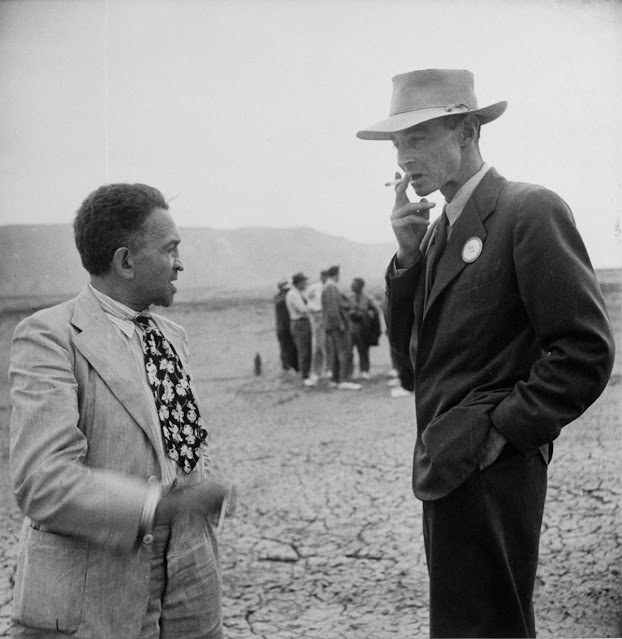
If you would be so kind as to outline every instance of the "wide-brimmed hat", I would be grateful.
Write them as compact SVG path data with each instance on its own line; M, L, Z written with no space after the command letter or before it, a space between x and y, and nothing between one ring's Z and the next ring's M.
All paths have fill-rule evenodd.
M393 77L393 90L389 118L381 121L357 132L357 137L366 140L391 140L394 133L407 129L428 120L451 115L472 113L477 116L481 124L485 124L499 117L506 110L507 102L503 101L479 108L474 90L474 77L470 71L453 69L428 69L409 72Z
M310 279L301 272L297 272L299 273L294 274L292 278L292 282L294 286L295 286L303 282L304 281L308 281L306 280Z

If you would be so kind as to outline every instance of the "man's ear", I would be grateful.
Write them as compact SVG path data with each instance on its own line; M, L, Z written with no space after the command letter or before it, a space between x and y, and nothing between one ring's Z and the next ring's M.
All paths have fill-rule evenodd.
M477 142L479 138L479 132L480 124L478 118L472 114L468 114L461 123L460 134L462 143L467 143L471 141Z
M127 247L120 247L114 252L111 264L112 270L120 277L128 280L134 278L134 263L133 256L130 249Z

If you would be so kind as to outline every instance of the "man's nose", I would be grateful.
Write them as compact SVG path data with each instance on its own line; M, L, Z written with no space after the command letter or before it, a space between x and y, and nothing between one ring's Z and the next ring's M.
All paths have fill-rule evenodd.
M407 172L408 168L408 164L412 162L412 157L407 155L405 152L400 149L397 149L397 162L398 166L403 170L401 171Z
M183 271L184 269L183 263L182 262L180 258L176 258L175 262L174 263L174 269L177 271Z

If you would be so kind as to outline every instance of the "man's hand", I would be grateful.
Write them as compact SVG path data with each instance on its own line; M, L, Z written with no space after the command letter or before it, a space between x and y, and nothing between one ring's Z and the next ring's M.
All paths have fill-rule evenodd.
M201 518L208 518L217 512L224 498L229 496L232 492L231 487L223 482L213 479L207 479L197 485L175 488L162 496L156 509L154 523L159 524L170 522L174 517L187 513L191 513Z
M480 463L480 469L483 470L495 462L508 440L493 426L490 430L488 439L484 450L484 454Z
M415 263L418 250L429 224L429 210L436 205L423 199L416 203L410 202L405 192L410 182L410 174L406 173L403 177L397 171L395 177L402 180L395 186L396 196L395 203L391 217L392 226L398 243L397 260L399 268L408 268Z

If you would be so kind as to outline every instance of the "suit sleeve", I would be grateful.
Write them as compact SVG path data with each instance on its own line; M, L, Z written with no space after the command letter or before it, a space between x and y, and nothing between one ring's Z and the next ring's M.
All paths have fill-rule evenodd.
M20 508L28 517L49 532L77 536L100 545L128 551L136 545L142 511L149 488L146 482L133 476L105 469L89 467L84 462L89 444L79 425L78 383L74 371L73 354L67 337L59 335L48 323L35 315L23 321L16 329L12 344L10 371L12 411L11 422L11 473L15 497ZM85 398L88 403L96 398Z
M385 280L386 284L383 311L391 348L401 357L406 357L410 359L410 343L414 319L414 300L416 290L422 278L424 261L420 253L416 262L410 269L397 271L395 264L395 256L391 261L386 271Z
M562 427L578 417L596 400L606 386L612 369L614 349L612 331L601 292L587 253L568 206L553 192L540 188L520 199L516 206L513 245L514 259L518 288L531 324L535 332L539 355L534 362L527 378L516 383L510 393L491 413L492 423L510 442L525 452L549 442L558 436Z

